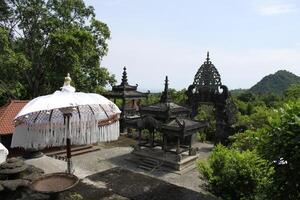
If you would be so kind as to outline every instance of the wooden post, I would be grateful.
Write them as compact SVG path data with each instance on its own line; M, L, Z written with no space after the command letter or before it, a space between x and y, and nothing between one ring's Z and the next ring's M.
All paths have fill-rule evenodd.
M71 142L70 138L67 138L66 143L67 141L67 148L66 146L67 150L67 172L70 173L72 172L71 161Z
M125 129L124 130L125 126L125 99L123 96L122 101L122 105L121 112L122 110L121 117L120 132L122 132L123 133Z
M180 139L181 138L177 137L177 142L176 153L179 154L180 154Z
M139 129L138 138L138 146L141 146L141 129Z
M163 134L163 148L165 154L167 150L167 138L166 134Z
M192 136L193 135L189 136L189 156L191 156L192 144Z
M68 173L72 173L72 169L71 152L71 147L70 130L70 120L71 114L64 114L66 119L67 126L67 130L65 131L67 131L66 136L67 134L66 145L67 161L67 171Z
M154 146L154 136L155 132L153 130L151 133L151 138L152 136L151 141L151 148L155 147Z

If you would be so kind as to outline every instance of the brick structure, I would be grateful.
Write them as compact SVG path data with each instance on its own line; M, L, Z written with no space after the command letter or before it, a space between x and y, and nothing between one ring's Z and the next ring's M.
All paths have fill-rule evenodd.
M25 100L10 100L8 103L1 107L0 108L0 142L7 148L11 147L10 146L12 135L14 131L14 122L13 122L15 117L18 113L29 101Z

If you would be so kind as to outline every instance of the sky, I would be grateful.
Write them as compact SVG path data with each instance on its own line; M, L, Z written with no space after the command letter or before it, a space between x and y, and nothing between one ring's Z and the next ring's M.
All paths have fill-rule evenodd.
M138 84L141 91L159 91L163 90L165 76L168 75L170 87L179 90L186 88L193 83L194 76L207 57L205 52L209 51L211 60L221 75L222 84L226 85L231 89L242 88L246 89L251 87L265 76L274 73L278 70L285 69L299 76L300 72L300 0L294 0L169 0L85 0L86 4L94 7L97 19L107 23L111 32L108 55L103 58L101 66L106 67L111 73L116 75L116 80L120 83L123 67L127 67L129 84L133 85Z

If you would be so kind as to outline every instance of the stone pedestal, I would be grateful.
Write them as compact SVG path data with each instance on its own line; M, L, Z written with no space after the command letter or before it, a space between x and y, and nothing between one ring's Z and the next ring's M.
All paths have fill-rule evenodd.
M40 150L33 148L29 148L31 149L26 149L25 154L24 152L23 158L27 159L38 158L42 157L43 155L43 154Z
M149 158L159 161L161 164L161 166L169 168L170 170L177 171L182 171L188 168L194 168L195 166L195 161L197 160L198 156L196 155L190 156L187 154L180 154L180 156L173 153L169 152L164 153L164 151L160 149L159 149L140 148L142 149L135 149L132 153L133 157L137 162Z

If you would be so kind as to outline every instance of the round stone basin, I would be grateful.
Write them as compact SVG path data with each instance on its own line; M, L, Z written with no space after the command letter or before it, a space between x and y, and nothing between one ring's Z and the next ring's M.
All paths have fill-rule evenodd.
M75 186L79 181L78 177L74 175L66 173L50 173L52 174L47 174L37 179L32 182L30 188L35 191L37 192L49 194L58 193L68 190Z

